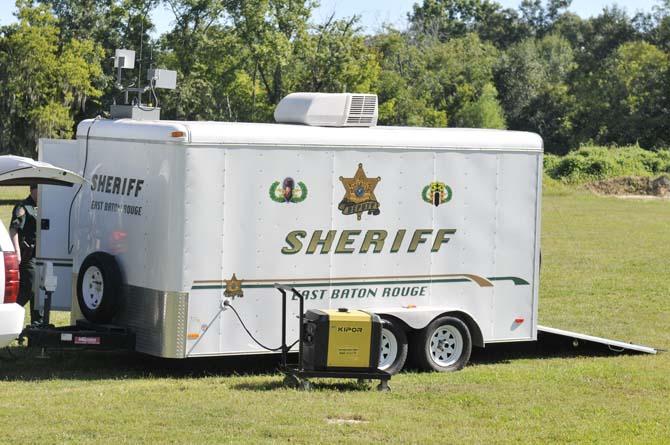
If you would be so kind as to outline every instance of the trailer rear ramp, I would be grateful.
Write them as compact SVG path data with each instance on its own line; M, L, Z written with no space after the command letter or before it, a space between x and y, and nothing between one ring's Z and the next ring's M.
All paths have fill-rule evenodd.
M607 339L569 331L554 328L538 325L537 328L539 333L546 335L555 336L571 339L578 342L582 341L606 345L611 350L615 352L632 351L650 354L657 354L657 350L653 348L620 341Z

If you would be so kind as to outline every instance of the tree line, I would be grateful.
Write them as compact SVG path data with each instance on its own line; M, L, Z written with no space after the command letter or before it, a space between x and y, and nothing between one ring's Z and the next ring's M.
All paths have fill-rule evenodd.
M318 2L307 0L17 0L17 23L0 27L0 152L33 155L38 137L71 138L77 121L104 113L121 94L115 85L112 55L116 48L135 49L145 71L150 65L178 71L178 89L161 93L162 117L169 119L271 122L274 107L284 95L294 91L343 92L372 92L379 95L380 125L504 128L537 132L544 138L547 152L563 154L584 144L617 145L637 144L649 150L670 146L670 38L670 0L661 0L651 12L631 14L613 5L592 18L582 18L568 11L571 0L523 0L517 9L505 8L493 0L421 0L412 7L405 30L386 25L370 35L362 32L358 16L341 19L332 17L318 24L311 18ZM156 37L150 13L157 7L167 7L172 13L171 29ZM139 67L133 75L140 81Z

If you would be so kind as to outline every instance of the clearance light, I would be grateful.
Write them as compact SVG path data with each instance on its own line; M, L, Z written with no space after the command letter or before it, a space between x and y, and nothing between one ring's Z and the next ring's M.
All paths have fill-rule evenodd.
M188 333L187 335L187 339L190 340L195 340L199 338L200 336L200 334L196 333Z
M181 137L185 137L186 135L187 134L183 131L174 131L172 132L171 133L171 137L177 138Z
M515 318L514 323L519 324L523 323L525 320L526 319L522 318L518 317L520 318Z
M403 307L407 309L412 309L418 307L414 304L410 304Z

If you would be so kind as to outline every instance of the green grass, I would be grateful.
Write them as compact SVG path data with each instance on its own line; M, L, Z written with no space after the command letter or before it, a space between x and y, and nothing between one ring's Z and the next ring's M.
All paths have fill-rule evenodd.
M28 187L0 187L0 218L7 229L10 222L12 209L15 204L28 196L30 191Z
M55 354L50 360L41 360L17 347L11 350L21 358L0 362L0 443L286 443L493 443L669 443L670 435L670 355L603 355L519 352L517 347L495 347L474 355L473 364L459 373L447 374L406 372L391 379L392 393L380 394L343 381L336 384L322 383L311 393L280 388L281 377L272 371L274 363L266 359L197 361L188 364L123 354ZM667 348L670 343L670 272L668 268L670 205L667 201L636 201L597 197L553 184L546 188L543 205L543 263L539 318L542 324ZM360 422L336 424L338 418Z

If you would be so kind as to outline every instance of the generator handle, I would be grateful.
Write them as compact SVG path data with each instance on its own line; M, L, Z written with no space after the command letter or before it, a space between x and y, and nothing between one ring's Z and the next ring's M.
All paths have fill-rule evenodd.
M298 297L299 301L299 347L298 366L302 366L303 340L303 328L304 306L304 299L303 295L291 286L275 283L274 287L279 290L282 296L282 338L281 342L282 356L282 365L285 370L287 367L287 361L288 347L286 343L286 321L287 291L291 291L294 296Z

